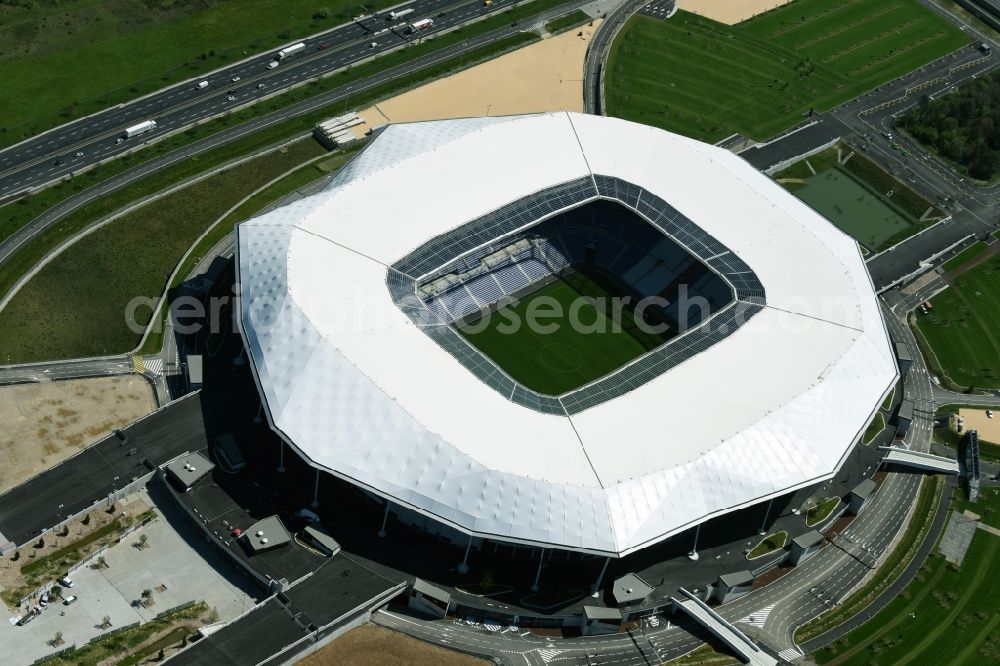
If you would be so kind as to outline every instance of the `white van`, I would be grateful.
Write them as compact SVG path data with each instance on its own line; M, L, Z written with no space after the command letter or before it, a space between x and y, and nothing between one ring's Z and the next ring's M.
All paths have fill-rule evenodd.
M202 80L196 84L196 89L204 89L208 87L209 83L207 80Z
M279 61L275 60L273 60L268 63L267 68L268 70L273 69L279 66Z

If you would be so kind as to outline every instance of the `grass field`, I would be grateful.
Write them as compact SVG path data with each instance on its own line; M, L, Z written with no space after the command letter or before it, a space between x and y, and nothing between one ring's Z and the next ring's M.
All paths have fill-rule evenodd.
M921 231L946 215L903 182L894 177L850 144L841 143L791 165L774 175L775 180L858 241L871 253L877 253Z
M581 10L577 10L571 13L553 20L545 24L545 29L550 33L555 34L589 23L593 21L592 17Z
M736 132L761 141L797 123L810 109L825 110L967 44L965 35L914 0L799 0L732 27L682 11L666 22L638 15L629 21L612 46L606 82L606 102L608 113L714 143Z
M0 145L12 143L47 128L224 65L306 35L350 21L351 17L363 12L355 0L261 0L177 2L150 0L63 0L59 2L34 2L0 3L0 76L6 90L19 93L0 96ZM374 0L363 3L370 8L389 7L389 0Z
M260 186L302 162L325 152L314 140L306 139L208 178L140 208L91 233L62 253L33 277L0 313L0 345L6 362L13 363L127 352L136 346L141 336L130 330L125 319L126 307L131 298L159 296L172 269L198 236L221 214ZM146 309L136 312L140 319L153 315Z
M933 307L927 314L915 313L916 328L923 340L932 350L931 364L957 387L1000 388L1000 256L994 255L951 280L950 287L930 300Z
M941 268L947 273L955 270L984 253L989 248L983 241L977 241L952 258L942 264Z
M505 372L528 388L547 395L560 395L605 375L663 342L664 338L638 330L630 312L623 310L620 325L615 325L610 312L605 312L592 304L582 304L581 298L619 295L613 287L596 278L576 272L547 284L485 320L478 318L467 321L458 329L469 342L496 362ZM528 326L530 312L550 312L548 303L555 305L561 314L553 316L539 316L536 321L544 326ZM583 327L573 327L573 305L579 308L577 320ZM522 324L511 331L510 321L517 321Z
M838 169L831 169L806 179L806 186L796 190L796 195L840 228L872 250L880 247L888 240L911 226L910 221L896 210L866 188L845 171Z
M878 615L831 646L811 655L818 664L853 666L867 666L871 664L933 664L937 666L976 666L1000 663L1000 537L977 530L961 568L950 566L940 554L930 557L914 581Z

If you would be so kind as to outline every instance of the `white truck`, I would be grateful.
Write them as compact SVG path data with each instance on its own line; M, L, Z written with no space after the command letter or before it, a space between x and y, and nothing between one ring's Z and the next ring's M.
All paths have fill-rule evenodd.
M278 52L277 57L279 60L304 50L307 46L302 42L286 47L282 49Z
M124 138L128 139L145 133L154 130L157 126L156 120L148 120L129 127L124 130Z
M425 18L414 22L411 24L409 33L426 30L434 26L433 20L429 18Z
M407 8L393 11L392 10L389 14L390 19L394 21L411 14L414 12L414 8Z
M209 83L207 80L203 80L199 82L198 82L195 87L197 89L204 89L208 87Z

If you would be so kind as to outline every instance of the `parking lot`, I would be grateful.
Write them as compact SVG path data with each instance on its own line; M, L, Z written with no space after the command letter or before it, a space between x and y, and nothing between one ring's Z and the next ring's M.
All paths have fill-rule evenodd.
M39 657L75 644L79 646L108 630L100 628L103 616L110 616L113 628L151 619L159 613L191 600L203 600L218 611L220 621L234 618L256 602L239 585L240 581L227 579L223 574L227 566L217 561L208 562L200 551L205 546L187 522L159 518L104 553L108 566L104 568L82 567L72 574L74 586L64 592L64 596L75 595L80 599L72 605L51 604L27 626L16 626L8 622L0 623L0 644L5 646L5 664L29 664ZM153 605L147 608L136 604L145 588L152 590ZM65 643L57 649L47 644L60 631ZM135 545L144 533L147 538L147 546L139 550Z

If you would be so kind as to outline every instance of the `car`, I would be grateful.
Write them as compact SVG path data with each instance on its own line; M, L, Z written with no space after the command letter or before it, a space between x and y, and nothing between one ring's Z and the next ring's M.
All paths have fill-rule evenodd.
M279 61L275 60L273 60L268 63L267 68L268 69L273 69L279 66Z
M227 97L227 101L231 102L236 100L236 97L232 95L228 95Z
M369 43L369 48L376 48L378 45L378 43L374 41L373 41Z
M49 599L47 594L43 593L39 598L39 605L43 608L44 608L48 605Z
M36 617L37 613L31 611L19 619L17 623L19 626L23 626L32 621Z
M75 153L75 157L79 158L84 156L84 154L82 151L78 151Z
M324 42L325 43L320 43L317 48L317 50L323 50L327 48L328 48L328 44Z
M991 409L987 409L985 413L986 413L987 418L992 419L993 417L993 412Z
M115 145L120 144L125 140L121 137L117 137L115 143L117 144Z
M63 604L69 606L67 605L71 605L74 603L78 600L78 596L72 595L64 599Z
M263 83L259 83L256 87L258 89L262 89L266 87L267 86Z
M236 75L231 78L232 83L233 82L237 82L241 80L241 77L238 75Z
M893 141L893 134L890 132L882 132L883 137L890 142Z
M74 586L74 582L67 575L58 579L57 582L63 587L67 588L71 588Z

